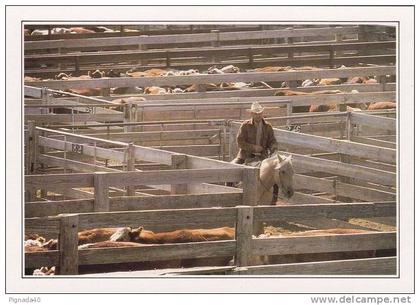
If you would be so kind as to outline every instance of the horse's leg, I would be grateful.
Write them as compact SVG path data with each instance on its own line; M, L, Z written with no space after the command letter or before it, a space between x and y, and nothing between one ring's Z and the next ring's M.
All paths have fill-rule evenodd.
M273 190L272 205L276 205L276 203L278 200L278 196L279 188L277 184L274 184L273 186Z

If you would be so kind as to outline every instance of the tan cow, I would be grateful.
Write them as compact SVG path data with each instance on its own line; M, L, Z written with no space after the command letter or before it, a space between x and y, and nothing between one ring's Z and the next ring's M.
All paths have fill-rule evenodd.
M368 110L377 110L392 109L396 109L397 105L396 102L390 101L386 101L388 102L379 102L373 103L368 106Z

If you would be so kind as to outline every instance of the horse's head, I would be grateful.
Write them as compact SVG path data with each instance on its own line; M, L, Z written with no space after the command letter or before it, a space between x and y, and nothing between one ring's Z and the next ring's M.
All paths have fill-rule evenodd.
M277 159L278 163L275 168L275 172L274 177L275 182L279 187L282 191L283 195L287 198L291 198L294 193L294 170L292 164L292 156L284 157L277 153Z

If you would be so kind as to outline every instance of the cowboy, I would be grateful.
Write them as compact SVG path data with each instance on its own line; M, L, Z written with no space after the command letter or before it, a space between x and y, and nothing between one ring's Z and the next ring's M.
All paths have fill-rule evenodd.
M277 143L272 126L264 120L263 115L264 108L258 102L254 102L251 107L252 108L246 110L251 113L252 118L243 122L237 136L237 143L239 147L239 151L236 158L231 163L242 164L249 160L262 160L270 156L273 152L277 150Z
M242 164L251 161L262 160L270 156L273 152L277 150L277 143L272 126L264 120L263 115L264 108L258 102L254 102L251 107L252 108L246 110L251 113L251 119L243 122L237 136L237 142L239 149L237 156L231 163ZM273 187L273 204L277 203L278 193L278 187L276 183Z

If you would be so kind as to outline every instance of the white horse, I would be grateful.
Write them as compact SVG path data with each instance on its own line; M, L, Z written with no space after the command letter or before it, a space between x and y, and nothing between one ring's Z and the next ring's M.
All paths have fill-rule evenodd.
M244 164L246 165L260 168L259 180L257 189L258 191L258 198L257 205L275 205L276 198L273 198L274 185L277 185L279 189L281 189L283 196L287 198L287 199L292 197L294 193L294 170L292 164L292 156L287 157L275 152L273 155L263 160L247 159ZM228 185L232 186L234 185L229 183Z
M281 191L284 197L291 198L294 193L294 170L292 164L292 156L285 157L277 153L273 156L265 159L261 162L258 189L258 205L267 205L276 204L273 201L273 186L276 184Z

